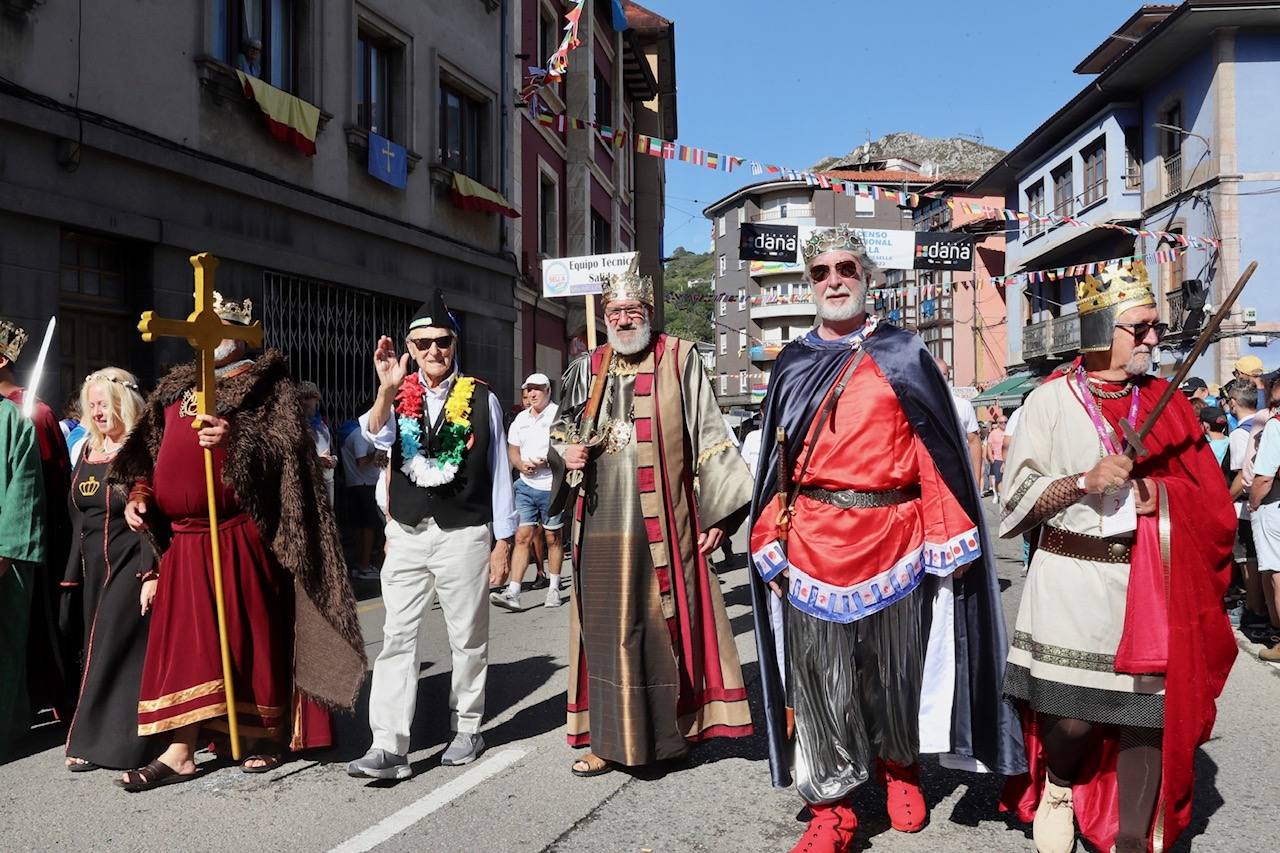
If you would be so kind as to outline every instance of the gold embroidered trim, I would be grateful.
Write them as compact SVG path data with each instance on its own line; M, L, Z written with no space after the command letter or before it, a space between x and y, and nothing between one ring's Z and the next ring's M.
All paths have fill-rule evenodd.
M635 361L626 360L615 353L611 358L608 370L609 375L614 376L634 376L640 373L645 360Z
M1022 481L1017 489L1008 499L1004 505L1004 513L1006 516L1012 513L1026 494L1043 475L1035 473L1028 473Z
M1114 672L1115 657L1104 653L1090 652L1037 642L1029 633L1022 631L1015 631L1012 643L1014 647L1031 654L1034 660L1047 664L1085 670L1101 672Z
M140 700L138 704L139 714L161 710L168 707L185 703L193 699L223 691L223 680L219 678L198 685L161 696L153 700Z
M213 705L148 724L138 724L138 736L147 736L183 727L196 722L218 717L223 717L227 714L225 702Z
M736 447L731 439L726 439L711 446L700 453L695 462L695 474L702 465L713 457L727 450Z

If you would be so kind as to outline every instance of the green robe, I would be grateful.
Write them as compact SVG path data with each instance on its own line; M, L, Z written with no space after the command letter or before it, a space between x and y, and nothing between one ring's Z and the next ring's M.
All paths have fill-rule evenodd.
M13 741L25 732L29 724L25 669L27 639L32 597L34 565L44 561L45 500L38 444L32 422L22 417L19 407L6 399L0 397L0 556L10 560L9 568L0 577L0 760L7 756Z

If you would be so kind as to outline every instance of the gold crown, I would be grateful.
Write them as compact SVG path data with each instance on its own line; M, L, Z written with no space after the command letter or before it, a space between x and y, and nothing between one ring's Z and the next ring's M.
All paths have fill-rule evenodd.
M639 275L639 257L637 253L628 267L624 272L606 276L602 281L602 300L604 304L614 301L631 299L642 303L652 308L654 304L654 284L651 277Z
M866 246L859 233L845 226L831 228L825 228L814 231L802 245L801 250L806 266L815 258L827 252L836 251L848 251L866 259Z
M90 476L89 478L79 483L78 488L80 494L85 497L92 497L100 490L101 484L94 476Z
M215 290L213 309L218 316L225 321L243 325L251 325L252 301L247 298L241 303L225 301L220 293Z
M1096 278L1088 273L1077 286L1077 310L1081 316L1111 308L1121 311L1134 307L1151 305L1155 303L1145 262L1139 261L1129 264L1115 264L1105 267Z
M6 320L0 319L0 355L12 362L17 360L28 339L28 334L24 329Z

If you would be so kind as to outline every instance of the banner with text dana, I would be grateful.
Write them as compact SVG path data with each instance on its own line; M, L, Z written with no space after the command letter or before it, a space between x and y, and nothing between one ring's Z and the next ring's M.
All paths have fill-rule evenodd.
M609 275L624 272L636 256L636 252L617 253L550 259L542 261L543 296L550 298L593 295L601 293L603 279Z

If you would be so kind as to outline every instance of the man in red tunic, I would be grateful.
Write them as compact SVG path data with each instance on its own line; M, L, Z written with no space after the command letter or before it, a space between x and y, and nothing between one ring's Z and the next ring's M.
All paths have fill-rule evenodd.
M37 570L32 596L31 620L29 628L27 674L30 703L33 713L52 707L60 720L70 721L78 693L78 660L80 641L79 636L60 636L57 630L56 606L61 574L47 570L48 566L65 567L70 539L70 522L66 500L70 487L70 461L57 416L42 400L37 399L31 419L38 442L45 500L45 568ZM22 408L27 390L18 384L14 369L27 341L27 332L10 322L0 318L0 395Z
M785 435L788 453L772 447L757 476L751 539L752 558L759 573L753 594L775 785L784 785L792 777L813 818L795 851L837 853L851 849L857 822L849 797L874 774L885 788L892 827L903 832L919 831L929 816L919 783L918 754L941 753L957 767L1008 772L1024 767L1015 752L1017 723L998 693L1006 645L998 591L967 445L947 385L918 336L867 315L865 302L873 264L857 231L839 228L818 231L801 247L820 323L809 335L788 345L777 360L765 405L764 436ZM786 767L794 733L794 767Z
M255 360L245 358L244 343L226 340L216 349L218 416L201 416L203 427L195 431L194 364L177 368L162 380L111 468L111 480L131 490L125 517L134 529L149 528L163 547L139 702L139 735L166 733L171 744L155 763L124 774L120 784L132 792L191 779L197 772L193 754L202 727L225 732L227 708L216 613L203 451L212 449L227 630L240 736L257 745L241 763L245 772L266 772L279 764L286 744L294 750L331 744L328 714L318 706L352 708L365 671L363 644L332 513L301 405L283 356L274 350ZM248 323L250 304L227 303L215 294L215 309L225 322Z
M1124 454L1122 419L1137 428L1148 420L1167 383L1146 373L1163 331L1144 264L1113 265L1080 283L1077 296L1082 357L1028 395L1007 461L1001 534L1012 538L1039 527L1039 544L1024 587L1006 673L1005 692L1023 708L1029 774L1011 779L1004 804L1033 825L1034 844L1040 853L1068 853L1076 846L1076 826L1097 849L1131 853L1170 848L1190 820L1195 749L1211 734L1216 702L1238 650L1220 603L1227 586L1236 520L1222 473L1185 396L1176 393L1144 441L1148 454L1134 461Z

